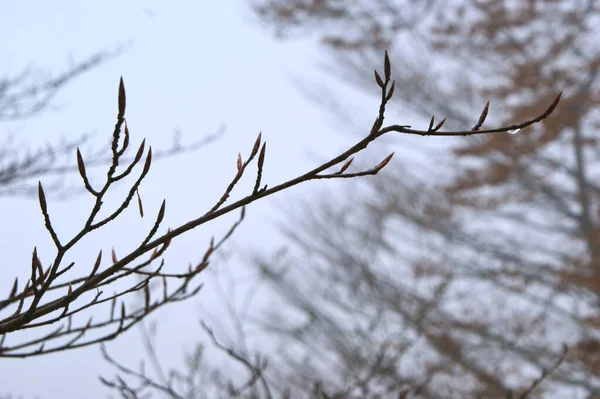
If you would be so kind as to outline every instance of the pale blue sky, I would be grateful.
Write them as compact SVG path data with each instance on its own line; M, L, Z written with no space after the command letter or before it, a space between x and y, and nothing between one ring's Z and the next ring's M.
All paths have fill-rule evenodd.
M115 121L118 78L123 75L127 92L127 118L134 146L145 137L154 148L170 147L176 127L183 133L182 142L187 144L218 130L223 123L227 125L225 136L205 149L179 158L155 163L141 191L147 213L154 214L163 198L168 199L164 226L180 224L206 211L218 198L235 171L236 153L248 154L259 130L268 144L264 182L271 185L289 179L315 165L315 157L333 156L355 140L354 132L335 131L332 117L305 98L292 84L291 76L316 80L320 75L316 67L321 51L309 40L279 43L258 25L244 1L118 1L88 2L38 1L6 2L0 5L0 33L1 75L17 73L27 65L56 72L98 50L128 44L127 52L73 82L53 100L53 109L27 121L0 125L0 135L11 133L34 148L64 137L72 137L85 132L97 132L95 144L105 144ZM98 375L113 376L113 370L101 359L98 347L35 358L0 361L0 395L9 392L28 398L105 398L108 393L97 380ZM16 274L25 280L32 250L35 245L45 266L54 254L36 201L20 198L0 198L0 238L4 260L0 272L0 290L8 292ZM189 303L172 306L158 313L160 353L167 365L180 365L184 350L204 335L198 327L198 304L217 309L220 300L209 287ZM275 199L266 199L248 209L247 219L235 239L235 246L275 250L280 242L270 223L278 216L277 205L304 196L325 186L320 183L293 189ZM81 243L72 256L82 263L95 257L99 249L124 253L144 234L151 220L141 220L133 206L116 225ZM175 244L170 260L176 268L198 260L212 234L221 234L237 214L180 238ZM84 195L61 203L49 196L50 211L60 235L67 235L82 224L91 203ZM143 356L136 328L109 345L109 350L136 365ZM356 92L346 91L339 95L362 102L367 127L377 109L374 99L363 99ZM239 197L252 185L251 180L233 193ZM243 271L249 267L238 260L229 265ZM371 154L381 154L385 147L374 145ZM100 179L104 171L97 168L95 176ZM79 185L78 175L68 181ZM123 194L123 186L114 199Z

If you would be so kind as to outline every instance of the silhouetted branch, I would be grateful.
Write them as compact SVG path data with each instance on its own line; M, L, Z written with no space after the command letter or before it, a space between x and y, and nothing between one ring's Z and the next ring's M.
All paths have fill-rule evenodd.
M49 335L30 339L20 343L7 345L3 339L0 349L0 357L24 357L83 347L113 339L162 306L190 298L203 287L194 280L208 265L215 250L229 238L243 217L246 205L301 183L321 179L345 178L376 174L387 165L393 154L374 167L363 171L347 173L351 157L362 151L372 142L384 134L394 131L402 133L430 135L431 131L414 130L398 125L383 127L386 106L393 93L394 83L391 79L391 65L386 51L384 61L384 78L376 73L376 80L381 90L381 102L377 117L368 135L344 152L319 166L295 178L269 188L265 185L260 188L266 153L266 143L261 143L260 133L246 161L239 153L236 160L236 172L223 194L206 213L155 238L166 212L165 201L160 207L153 225L138 247L118 260L113 249L111 262L102 269L102 255L98 255L90 273L73 276L74 264L63 265L67 253L92 231L116 220L129 205L150 170L153 157L151 147L145 153L145 142L141 143L135 156L120 174L116 170L125 163L124 155L130 143L130 135L125 118L126 98L123 80L119 83L117 120L114 128L110 150L111 155L104 186L93 188L88 180L84 154L77 148L76 155L77 167L87 191L95 200L82 228L70 238L59 237L52 222L52 209L48 205L42 183L38 183L38 198L46 227L56 247L56 255L45 271L35 249L31 269L31 276L21 291L16 281L6 299L0 302L0 310L15 310L0 320L0 334L4 337L23 329L35 329L59 322L61 326ZM208 222L238 209L242 211L239 219L216 245L211 241L200 263L183 274L163 274L164 259L151 272L147 269L167 250L172 239ZM114 184L141 169L122 202L107 216L97 218L105 204L104 198ZM253 191L245 197L226 205L232 191L258 153L257 176ZM433 132L440 136L485 134L526 127L545 118L555 109L560 94L546 112L534 119L515 125L489 130L469 130L457 132ZM73 325L72 318L88 309L105 303L111 306L110 317L99 321L90 318L85 324ZM129 287L108 296L102 289L133 274L143 277L141 281L130 282ZM122 297L139 291L145 295L144 305L128 310ZM162 282L162 297L151 299L148 283L158 277ZM87 294L87 304L72 308L75 300ZM178 281L177 287L169 291L167 284L168 279ZM326 171L344 162L336 173ZM137 198L141 216L141 199ZM140 259L147 253L150 257L145 260ZM121 309L115 317L115 308ZM90 331L96 332L90 339Z

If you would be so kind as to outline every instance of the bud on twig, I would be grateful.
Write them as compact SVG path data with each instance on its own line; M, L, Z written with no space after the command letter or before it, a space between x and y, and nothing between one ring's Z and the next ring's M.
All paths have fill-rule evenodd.
M92 276L96 273L100 265L102 256L102 251L100 250L94 265L92 270L91 275Z
M354 159L354 157L353 157L349 159L336 174L341 174L345 171L346 171L349 166L350 166Z
M18 278L15 278L15 280L12 288L9 295L9 299L11 299L15 297L18 287Z
M118 105L118 109L119 117L123 117L125 113L126 103L126 96L124 86L123 78L121 76L119 84Z
M139 190L136 189L136 193L138 201L138 207L141 218L145 217L144 216L143 208L142 203L142 202L141 198L139 194Z
M395 80L393 80L391 85L390 89L389 89L385 99L385 102L389 102L393 95L395 87Z
M259 132L259 134L255 142L252 150L250 156L250 158L253 158L259 150L261 141L261 132Z
M445 123L446 119L445 117L444 119L437 124L433 129L433 131L437 132L443 125Z
M472 129L472 131L476 131L480 129L486 118L488 114L489 106L490 102L488 100L481 114L477 123Z
M47 216L47 204L44 192L42 186L41 181L39 181L38 184L38 197L41 209L43 214Z
M381 78L376 69L374 72L376 81L378 85L382 88L384 87L384 83Z
M390 81L389 80L391 76L391 66L389 56L387 50L385 51L384 62L384 72L386 81Z
M166 200L163 200L163 201L159 210L159 212L157 216L157 219L156 224L159 225L162 221L164 217L166 204Z
M150 168L152 160L152 148L150 147L148 152L147 159L146 159L142 173L142 177L146 175L148 172Z
M133 162L135 165L140 160L143 154L145 146L145 139L144 139L141 144L137 152Z
M429 127L428 128L428 132L429 132L433 131L434 117L434 115L433 115L430 121Z
M372 169L376 172L380 171L383 168L387 165L392 158L394 154L394 152L391 153L391 154L386 157L383 161L374 168Z
M78 146L76 152L78 168L79 171L81 176L85 183L86 180L87 182L87 177L84 162Z

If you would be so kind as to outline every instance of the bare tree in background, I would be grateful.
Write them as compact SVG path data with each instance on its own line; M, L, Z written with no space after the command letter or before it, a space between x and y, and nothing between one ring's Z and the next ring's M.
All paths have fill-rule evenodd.
M75 138L63 139L59 142L46 145L35 149L27 138L1 131L0 136L0 196L12 197L19 196L31 197L37 195L37 180L44 178L52 178L51 184L47 184L46 190L60 196L70 195L84 192L65 185L64 175L77 173L77 166L71 163L73 152L78 148L91 146L92 134L81 134ZM57 74L52 74L40 69L27 68L15 76L0 77L0 124L10 122L26 120L46 111L52 104L52 100L61 90L84 74L115 58L125 50L123 46L111 51L100 51L92 55ZM196 151L219 137L224 130L220 130L195 142L186 144L176 143L172 148L155 151L154 160L180 155L187 152ZM109 165L112 158L107 155L110 143L106 148L91 149L86 162L88 168Z
M342 328L331 329L333 322L326 325L314 325L314 332L327 343L335 343L348 348L348 360L354 359L358 364L335 363L322 369L315 368L309 361L303 364L292 363L293 358L288 358L270 375L265 375L266 364L263 357L252 357L246 352L228 346L220 341L207 325L202 325L214 345L244 367L249 373L249 379L239 384L233 384L232 377L216 373L206 386L198 385L206 376L206 369L202 367L202 351L197 352L188 363L188 373L175 370L168 373L160 371L162 381L153 378L147 374L145 369L135 370L123 364L104 351L105 358L119 370L115 380L102 379L106 385L119 391L123 397L132 398L141 397L150 392L159 392L173 398L193 398L210 397L217 392L221 395L252 397L274 397L299 387L303 389L302 393L326 398L330 390L330 381L321 381L313 375L306 378L304 373L313 370L322 380L338 377L337 373L356 368L356 375L371 363L361 363L367 355L374 355L374 345L363 347L362 353L354 346L355 342L343 342L347 335L340 335ZM545 111L524 123L507 125L497 129L486 129L482 127L488 113L487 104L478 119L474 117L469 130L442 131L443 120L436 123L433 119L426 130L415 130L407 126L395 125L384 127L383 122L387 103L391 100L395 85L390 79L392 68L386 52L383 77L375 71L375 79L381 90L381 103L377 117L368 134L348 151L306 174L271 189L259 191L262 164L260 155L257 181L253 194L221 210L225 213L261 197L303 181L325 178L345 178L377 173L389 160L390 156L376 167L363 172L351 173L347 171L354 159L350 157L364 148L372 141L386 133L393 131L424 136L464 136L485 133L503 133L521 128L543 120L553 111L561 96L556 97ZM300 303L311 307L311 314L317 322L322 312L336 306L344 306L345 300L336 301L333 289L337 288L335 282L329 281L329 274L320 274L315 280L309 279L313 272L325 272L317 269L306 270L313 258L329 254L336 257L338 249L363 251L363 242L341 234L339 247L331 244L339 239L336 233L321 227L322 232L328 236L329 241L319 241L326 249L311 248L294 270L298 273L288 279L280 271L264 268L265 277L276 284L277 289L285 292L282 296L290 306L299 305L290 299L305 288L311 292L302 293L308 298ZM340 274L353 279L354 300L361 298L359 288L370 283L375 291L378 281L367 275L357 275L361 270L344 258L345 266L353 271L339 268L335 262L328 263ZM285 355L285 348L297 347L289 338L307 345L323 345L319 339L305 341L288 331L285 322L275 322L270 326L274 338L286 340L290 345L283 344L280 354ZM422 378L397 380L398 374L390 375L395 385L384 387L394 393L423 384ZM381 383L367 378L361 383L354 381L362 391L358 394L341 390L352 397L369 397L365 387ZM238 157L238 174L232 184L237 181L258 150L258 139L249 159L245 163ZM375 304L365 301L363 311L366 317L378 316L371 308ZM307 355L320 361L320 355L337 355L324 345L326 351ZM351 206L341 212L348 218L360 218ZM542 379L531 378L527 387L523 387L522 394L526 395L526 390L539 384ZM215 211L209 211L204 218L197 219L198 223L212 219ZM342 167L334 173L326 173L327 168L343 163ZM552 358L554 367L565 357L559 353ZM349 234L361 229L360 224L352 227L344 226ZM305 232L315 238L324 238L301 228L298 234ZM383 290L394 284L391 279L379 287ZM230 191L231 186L214 209L218 209ZM371 337L364 331L364 339L378 339L375 332ZM151 347L149 357L154 358L156 353ZM304 312L304 308L300 305L297 310ZM365 251L364 255L367 259L370 254ZM345 281L338 277L337 282Z
M46 73L27 68L15 76L5 76L0 79L0 122L23 120L33 117L47 109L55 95L69 83L117 55L119 50L110 52L106 51L95 53L82 62L78 63L54 76L50 76Z
M600 11L596 1L528 0L513 2L490 0L416 1L407 0L353 1L253 0L261 21L283 38L314 34L332 57L334 76L369 93L373 54L390 47L397 82L396 101L428 116L447 117L449 126L471 123L472 108L487 98L503 111L496 114L504 123L538 114L554 91L564 90L564 101L555 116L522 133L516 127L508 133L461 141L453 153L425 169L423 181L414 177L410 164L368 182L366 194L355 189L344 196L353 200L344 207L334 200L309 205L283 229L290 241L288 252L256 261L265 281L278 295L271 300L278 305L253 315L267 335L260 338L277 342L277 351L265 353L259 347L247 353L264 355L251 365L257 370L269 354L269 367L260 374L273 391L288 397L349 398L401 397L439 398L490 397L596 398L600 396L600 261L600 187L598 183L598 71L600 52L595 44L598 30L594 22ZM248 397L265 397L265 391L254 391ZM234 353L242 352L243 347L227 347Z
M265 326L280 343L278 355L271 359L271 379L304 394L316 384L326 392L340 392L348 397L374 397L403 391L419 397L504 397L511 389L516 396L553 397L596 397L600 395L599 299L600 295L600 188L598 182L598 69L600 53L594 43L598 32L593 22L600 11L595 1L528 1L516 2L461 0L447 2L379 1L327 1L269 0L255 3L260 17L283 37L297 33L317 35L345 73L336 73L365 90L372 53L391 47L399 101L415 110L447 117L450 126L467 122L470 110L485 97L501 108L501 123L528 117L540 112L551 93L563 89L565 102L553 119L546 120L525 133L511 128L513 136L500 134L461 142L451 158L432 165L428 181L417 181L407 174L410 164L398 172L370 182L371 192L344 209L320 204L307 208L304 215L290 222L287 232L291 245L290 255L274 261L262 260L259 265L266 279L290 307L279 304ZM434 180L436 169L454 168L449 180ZM545 377L545 384L531 384L531 378ZM565 358L560 368L548 375L558 360ZM561 347L565 341L571 348L566 358ZM292 323L284 315L292 313L299 316Z
M24 120L31 118L45 111L50 105L53 98L66 86L79 77L115 57L121 51L119 49L112 51L104 51L98 52L60 73L53 75L29 68L25 69L16 76L5 76L0 78L0 123ZM65 173L64 169L58 166L60 160L67 154L71 154L77 146L81 146L89 140L90 136L85 134L73 139L33 151L24 151L18 147L14 136L2 132L2 142L0 146L0 196L30 195L35 193L35 187L27 183L30 179L58 173Z

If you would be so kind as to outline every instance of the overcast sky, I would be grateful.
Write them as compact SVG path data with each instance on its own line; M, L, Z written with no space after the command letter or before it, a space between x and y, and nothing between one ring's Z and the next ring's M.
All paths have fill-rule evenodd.
M274 185L316 166L316 160L335 155L357 139L353 132L344 132L331 116L302 95L293 84L293 79L320 79L317 65L321 52L310 39L279 43L260 27L244 1L129 1L77 2L61 0L2 3L0 7L0 76L15 74L28 67L57 72L99 50L126 45L126 52L73 82L54 99L51 110L26 121L0 124L0 135L14 134L18 141L34 148L89 132L95 132L94 146L105 145L115 124L118 77L123 76L127 92L127 117L134 149L143 137L155 149L171 147L174 131L181 130L183 145L215 132L224 124L227 132L220 140L194 153L155 163L141 190L147 214L155 214L163 198L168 201L164 226L175 226L203 213L218 199L234 173L237 152L247 156L259 131L269 144L263 182ZM115 372L101 358L98 346L69 352L23 360L0 360L0 395L10 393L28 398L106 398L107 392L96 379L100 374L110 378ZM0 202L0 238L3 260L0 270L0 291L9 292L15 275L25 282L34 245L45 267L55 255L35 199L1 197ZM198 324L200 305L218 315L221 300L206 277L207 286L196 299L161 310L154 319L159 325L160 354L166 365L180 365L184 352L203 336ZM274 251L281 243L271 223L279 217L277 207L291 199L308 197L324 185L320 183L292 189L276 198L268 198L248 208L247 219L229 249L244 248ZM94 259L99 249L123 254L139 241L151 223L141 219L133 206L114 227L109 227L74 249L72 257L84 265ZM177 240L168 259L176 267L199 261L211 235L222 233L238 215L232 215ZM61 202L49 195L50 212L60 236L67 237L87 218L91 200L83 194ZM143 356L136 327L109 345L109 351L135 367ZM373 121L377 103L340 88L341 96L366 104L365 121ZM242 256L227 262L241 277L249 269ZM92 180L100 183L104 170L95 168ZM253 184L249 181L233 194L239 197ZM386 148L374 146L372 154L382 155ZM77 175L66 180L73 185L81 184ZM127 187L116 189L115 202Z

